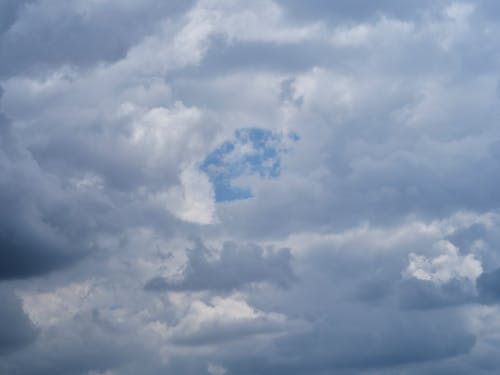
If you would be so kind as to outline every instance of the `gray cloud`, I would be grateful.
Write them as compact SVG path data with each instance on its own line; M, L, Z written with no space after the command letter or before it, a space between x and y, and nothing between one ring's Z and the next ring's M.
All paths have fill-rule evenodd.
M294 352L300 347L306 351L300 350L302 356L320 367L328 368L385 366L424 360L435 359L466 353L470 351L475 341L474 336L462 331L459 322L445 323L448 317L435 316L433 324L426 318L410 315L403 318L396 318L390 314L381 318L375 310L368 320L359 319L357 327L344 328L320 324L313 333L296 337L285 341L281 350ZM444 328L446 334L442 335L436 327ZM311 366L310 362L304 369Z
M6 355L13 351L19 350L31 343L36 339L37 331L33 324L25 314L22 309L20 301L11 291L3 287L0 290L0 298L2 302L0 309L0 356Z
M24 1L14 1L6 0L0 3L0 35L6 32L16 21L22 9L30 0Z
M499 213L498 46L498 5L493 1L309 1L80 1L0 1L0 82L2 90L0 125L0 284L0 373L19 375L44 374L106 375L209 374L498 374L499 252ZM210 166L214 176L222 175L234 188L252 191L236 200L217 199L217 179L206 174L206 158L227 146ZM260 129L256 134L272 134L269 148L233 140L239 129ZM242 159L253 173L238 172Z
M446 3L441 1L437 2L426 1L414 2L410 2L406 4L392 0L385 0L375 3L367 4L360 0L351 1L345 0L337 1L333 3L326 0L313 0L306 5L302 2L295 0L286 2L280 0L277 2L297 18L321 19L346 20L357 21L371 18L382 15L394 17L408 18L411 19L427 9L431 6L435 6L440 3Z
M425 309L440 308L468 303L472 303L476 301L476 291L475 286L469 280L456 278L441 285L436 285L429 281L412 279L403 281L400 286L400 303L403 308L416 309Z
M0 162L2 166L2 177L0 199L2 207L0 239L0 279L18 278L40 274L70 263L83 255L87 250L80 244L71 244L67 233L61 235L60 230L71 222L66 222L65 214L61 212L67 204L62 196L56 197L51 194L62 193L49 176L44 175L27 150L22 148L12 133L10 122L3 115L0 119L0 128L2 149L0 155ZM78 238L80 233L84 228L74 227L74 239Z
M500 269L499 269L481 274L477 281L477 285L479 296L484 302L489 303L495 303L499 301L500 295Z
M0 76L6 76L22 72L27 72L39 69L50 70L54 67L67 64L84 67L100 62L115 61L124 57L130 47L141 40L157 26L162 17L172 15L184 10L190 6L191 2L169 1L165 2L149 1L139 3L114 1L103 3L70 3L62 1L46 1L41 0L17 2L6 1L1 4L6 10L1 21L2 26L5 30L0 43L0 52L3 57L0 66Z
M283 287L288 287L295 279L291 264L292 258L289 249L264 249L257 245L250 245L242 246L229 242L225 242L216 259L210 259L210 250L202 243L197 241L196 246L188 250L188 259L181 281L169 281L162 277L156 277L146 282L145 289L151 291L187 291L206 290L229 291L239 288L246 284L256 282L268 282Z

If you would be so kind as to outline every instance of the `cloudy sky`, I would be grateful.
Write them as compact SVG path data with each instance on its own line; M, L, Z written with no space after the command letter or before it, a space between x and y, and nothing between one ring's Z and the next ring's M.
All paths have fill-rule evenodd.
M426 0L254 0L0 0L0 374L18 375L155 375L498 374L500 369L500 5L496 0L454 1Z

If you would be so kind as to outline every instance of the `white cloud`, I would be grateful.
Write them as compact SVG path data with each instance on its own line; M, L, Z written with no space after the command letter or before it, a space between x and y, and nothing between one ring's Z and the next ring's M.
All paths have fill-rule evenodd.
M86 302L85 300L92 291L92 286L93 282L90 280L79 283L73 283L67 286L61 287L51 292L33 293L23 293L21 297L23 301L23 308L34 323L39 326L44 328L56 325L73 318L79 313Z
M411 38L415 26L410 22L401 21L401 20L383 17L374 23L368 24L358 24L348 27L342 26L334 30L331 37L333 44L343 47L347 47L351 46L358 47L364 46L370 48L377 46L400 42L406 38Z
M1 106L11 121L0 116L0 278L20 294L25 312L39 330L37 341L27 340L19 351L0 356L0 373L23 375L32 373L131 374L257 374L290 372L313 374L345 371L436 373L478 372L478 362L495 366L499 329L496 307L482 305L475 283L483 272L494 276L498 268L499 146L497 81L498 27L493 3L421 2L417 5L393 1L358 5L354 2L201 0L195 1L56 1L16 2L7 0L0 9L0 82L4 90ZM279 176L240 176L231 182L252 191L252 197L240 201L216 202L214 181L199 167L214 150L235 140L235 130L255 128L283 137L270 147L281 149ZM226 152L227 164L259 156L263 149L248 142ZM269 169L276 158L268 157L262 165ZM157 288L147 288L151 280L164 283ZM72 255L67 259L51 249Z
M415 278L421 280L431 281L438 284L447 282L455 278L464 278L474 282L483 271L481 263L473 254L460 255L458 248L448 241L441 241L436 244L436 249L440 254L433 258L428 258L424 256L413 253L409 253L409 263L407 268L404 273L406 276Z
M164 192L158 193L158 200L164 207L172 212L181 219L190 222L202 224L210 224L216 222L215 209L215 200L213 188L206 174L202 173L194 166L189 166L182 170L180 174L181 185L172 188Z
M210 363L209 363L207 367L207 370L210 374L215 375L224 375L227 371L224 367Z

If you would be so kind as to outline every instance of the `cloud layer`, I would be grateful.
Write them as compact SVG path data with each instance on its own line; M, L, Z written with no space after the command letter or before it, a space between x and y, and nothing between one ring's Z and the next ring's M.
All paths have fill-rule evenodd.
M500 8L495 1L340 1L222 0L172 1L0 0L0 298L0 373L17 375L250 374L496 374L500 368L498 356L500 331L500 236L500 129L498 58Z

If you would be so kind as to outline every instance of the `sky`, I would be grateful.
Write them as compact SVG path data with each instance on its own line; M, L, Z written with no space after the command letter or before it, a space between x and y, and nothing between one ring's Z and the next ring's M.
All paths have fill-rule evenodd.
M498 1L398 0L363 1L358 0L0 0L0 375L274 375L499 374L500 368L500 8Z

